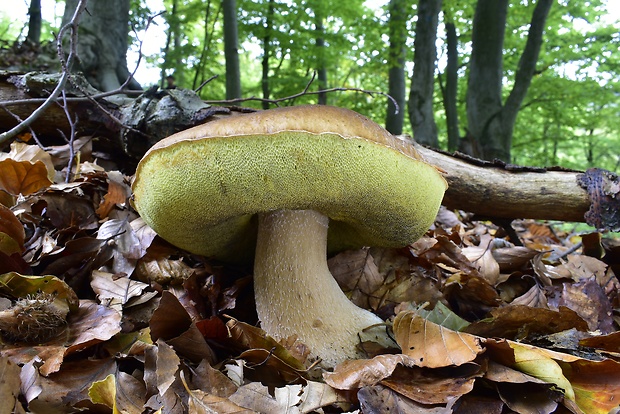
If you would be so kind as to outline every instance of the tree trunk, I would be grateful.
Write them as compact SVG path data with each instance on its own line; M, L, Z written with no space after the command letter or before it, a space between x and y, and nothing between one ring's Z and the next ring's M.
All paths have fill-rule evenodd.
M459 125L457 101L458 91L458 52L457 48L458 40L456 30L454 23L445 18L447 53L446 80L443 100L446 117L448 144L448 151L456 151L458 147L460 134L459 131ZM444 16L446 15L444 10Z
M29 22L28 29L27 40L30 44L38 47L40 45L41 29L42 24L41 7L41 0L31 0L28 13L29 17Z
M238 48L237 11L236 4L236 0L223 0L222 4L224 24L224 43L226 67L226 99L234 99L241 98L241 86Z
M265 33L263 39L262 77L262 87L263 99L266 99L262 103L262 109L269 109L269 102L265 101L270 98L270 94L269 73L270 69L269 62L271 50L271 34L273 22L272 23L274 12L274 0L269 0L267 12L264 25Z
M82 16L79 28L78 52L80 64L79 68L85 75L90 84L102 91L108 91L116 89L132 76L127 67L126 54L128 47L129 15L130 0L90 0L88 4L88 12ZM63 17L63 26L70 20L78 3L78 0L67 0ZM128 85L130 89L142 89L136 80L132 79Z
M317 75L319 88L319 92L327 89L328 84L327 75L327 71L325 59L325 49L324 28L323 19L324 19L322 10L323 6L322 1L316 2L313 10L315 15L315 27L317 63ZM322 105L327 105L327 93L323 92L318 93L318 103Z
M503 56L503 46L508 4L508 0L479 0L474 15L472 39L472 52L470 60L467 99L468 130L473 140L477 142L481 153L474 155L487 160L498 159L509 162L514 125L522 102L527 92L533 76L541 45L545 22L553 0L538 0L532 18L526 46L521 56L515 77L514 85L504 105L502 104Z
M416 141L434 147L438 147L437 128L434 118L433 103L434 79L436 64L436 40L438 21L438 15L441 9L442 0L420 0L418 4L418 19L416 23L416 35L414 45L415 50L413 75L409 99L409 115L413 130L413 134Z
M393 134L402 134L404 120L405 104L405 92L406 88L405 73L406 42L408 37L406 24L409 16L407 12L407 0L391 0L388 7L389 13L388 27L389 31L388 81L388 94L397 102L398 110L392 101L388 99L386 119L386 129Z

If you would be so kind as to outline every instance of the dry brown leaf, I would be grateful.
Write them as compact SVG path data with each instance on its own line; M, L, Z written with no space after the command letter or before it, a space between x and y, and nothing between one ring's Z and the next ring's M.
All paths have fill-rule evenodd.
M529 263L532 258L536 256L539 252L531 248L520 246L514 246L510 247L501 247L492 249L492 253L500 268L500 272L512 272L521 269Z
M301 401L300 394L302 385L292 385L274 389L274 396L270 395L267 387L258 382L253 382L242 386L228 399L239 406L263 413L301 414L298 406Z
M44 163L40 161L33 162L27 161L16 161L10 158L0 161L0 190L3 190L12 195L20 195L18 194L28 195L40 190L51 185L52 181L48 177L48 172Z
M239 346L252 350L260 349L265 350L271 353L297 372L303 372L306 367L289 352L277 341L269 336L261 329L239 321L232 319L225 324L229 331L230 339Z
M454 365L458 366L474 360L483 350L479 338L469 334L451 330L426 320L413 311L406 311L398 314L395 319L393 327L396 341L401 348L403 353L412 359L417 366L433 368L444 367Z
M91 401L105 405L116 412L126 414L139 414L143 413L145 389L144 384L136 378L120 370L116 375L110 374L104 380L93 383L89 390L89 396Z
M140 296L150 286L138 281L132 280L127 277L118 277L113 274L95 270L92 274L91 287L96 294L98 299L101 303L105 303L109 306L117 306L118 310L122 309L122 305L126 305L130 299Z
M546 296L544 292L539 285L533 285L527 292L520 296L514 299L511 303L513 305L521 305L539 308L548 308L548 304Z
M366 247L365 249L346 251L339 254L328 260L328 264L330 271L344 292L350 297L352 302L363 308L376 310L379 305L379 299L382 297L373 294L384 285L384 278L380 273L369 251Z
M88 390L92 383L103 380L109 375L113 375L118 371L118 366L113 358L105 359L83 359L64 363L60 371L45 377L39 377L42 392L33 400L29 404L30 410L34 413L74 412L76 406L80 406L83 402L88 401Z
M599 331L604 334L610 333L614 331L613 308L603 289L593 278L588 279L584 279L576 283L563 283L562 289L557 306L565 306L573 310L587 322L591 331Z
M200 389L210 395L223 398L227 398L236 391L237 387L225 374L209 365L207 361L203 360L194 370L194 375L192 378L191 384L192 388Z
M24 250L25 232L24 227L14 214L12 210L0 204L0 252L10 256L14 253L20 253Z
M70 316L69 321L70 343L64 355L68 355L80 351L95 344L108 340L121 331L120 323L121 321L121 314L117 311L111 308L101 305L89 300L81 300L79 309L77 313Z
M333 372L327 372L323 374L324 379L327 384L334 388L342 390L351 390L374 385L391 375L399 364L410 367L415 365L413 360L405 355L398 354L392 355L379 355L371 359L348 360L336 366Z
M131 194L131 190L121 173L117 171L111 171L107 173L108 180L108 190L96 211L97 215L101 219L107 218L114 207L124 207L126 204L128 199Z
M466 247L461 250L463 254L473 265L477 267L479 275L487 281L490 285L495 286L498 282L500 274L500 267L492 253L492 247L491 245L493 240L487 233L481 237L479 245Z
M168 291L163 291L158 308L154 312L150 320L151 336L154 342L160 339L165 340L167 344L173 346L179 355L181 355L197 363L204 359L212 363L215 361L215 356L213 351L207 343L194 322L189 315L187 311L179 301L178 298Z
M17 161L27 161L34 163L38 161L43 163L46 167L48 177L50 181L54 181L55 172L54 165L52 161L51 156L48 151L46 151L37 145L31 145L18 142L13 142L10 146L10 153L0 153L0 160L9 159Z
M415 367L411 368L397 367L393 375L381 382L381 384L410 399L422 404L447 404L472 391L476 377L482 375L479 371L472 374L462 376L455 372L441 373L436 370L423 369Z
M0 414L10 414L14 412L14 408L16 404L20 404L18 400L21 383L20 376L20 367L8 358L4 357L0 357L0 378L2 379L0 382L0 401L2 402L0 405Z
M499 383L495 385L499 396L509 409L516 413L523 414L528 414L532 413L541 414L550 414L556 412L559 402L563 400L562 394L558 391L550 390L548 385L544 385L529 383L523 384Z
M209 394L199 389L189 391L189 395L188 408L190 413L195 414L252 414L257 412L239 406L228 399Z
M588 325L579 315L570 309L562 306L558 311L521 305L510 305L492 310L488 318L471 324L464 331L478 336L489 337L498 337L512 339L522 339L530 337L551 334L575 328L581 331L588 331Z
M382 385L376 385L363 388L358 393L362 412L366 414L381 414L388 413L411 414L452 414L453 410L450 404L447 406L423 405L409 399Z

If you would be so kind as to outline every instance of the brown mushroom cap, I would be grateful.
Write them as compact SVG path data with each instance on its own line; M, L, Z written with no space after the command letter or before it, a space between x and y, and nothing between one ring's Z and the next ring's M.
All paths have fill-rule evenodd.
M364 246L404 246L418 239L433 222L447 185L437 169L423 161L412 146L395 137L375 123L348 109L324 106L299 106L275 109L221 119L183 131L161 141L149 150L139 163L133 185L134 205L146 222L162 237L173 244L194 253L233 261L243 252L253 252L256 230L255 213L281 209L318 211L330 218L328 242L331 250Z

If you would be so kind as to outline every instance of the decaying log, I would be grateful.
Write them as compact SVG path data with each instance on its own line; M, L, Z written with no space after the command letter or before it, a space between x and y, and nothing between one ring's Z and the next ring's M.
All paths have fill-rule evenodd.
M473 159L469 157L452 155L417 145L419 151L427 161L445 171L445 177L449 185L443 203L446 207L475 213L490 218L532 218L536 219L585 222L599 229L617 231L620 227L620 181L617 175L600 169L591 169L585 172L519 167Z

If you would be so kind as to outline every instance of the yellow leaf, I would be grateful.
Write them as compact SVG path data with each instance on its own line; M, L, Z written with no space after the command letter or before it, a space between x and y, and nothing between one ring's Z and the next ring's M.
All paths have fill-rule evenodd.
M560 365L543 351L531 346L527 347L515 342L509 342L510 346L514 351L514 355L515 361L514 368L549 383L555 384L564 391L566 398L575 401L575 394L572 385L565 376Z
M90 400L94 403L102 404L112 409L114 414L118 413L116 406L116 380L114 375L110 374L103 380L94 382L89 389L88 393Z

